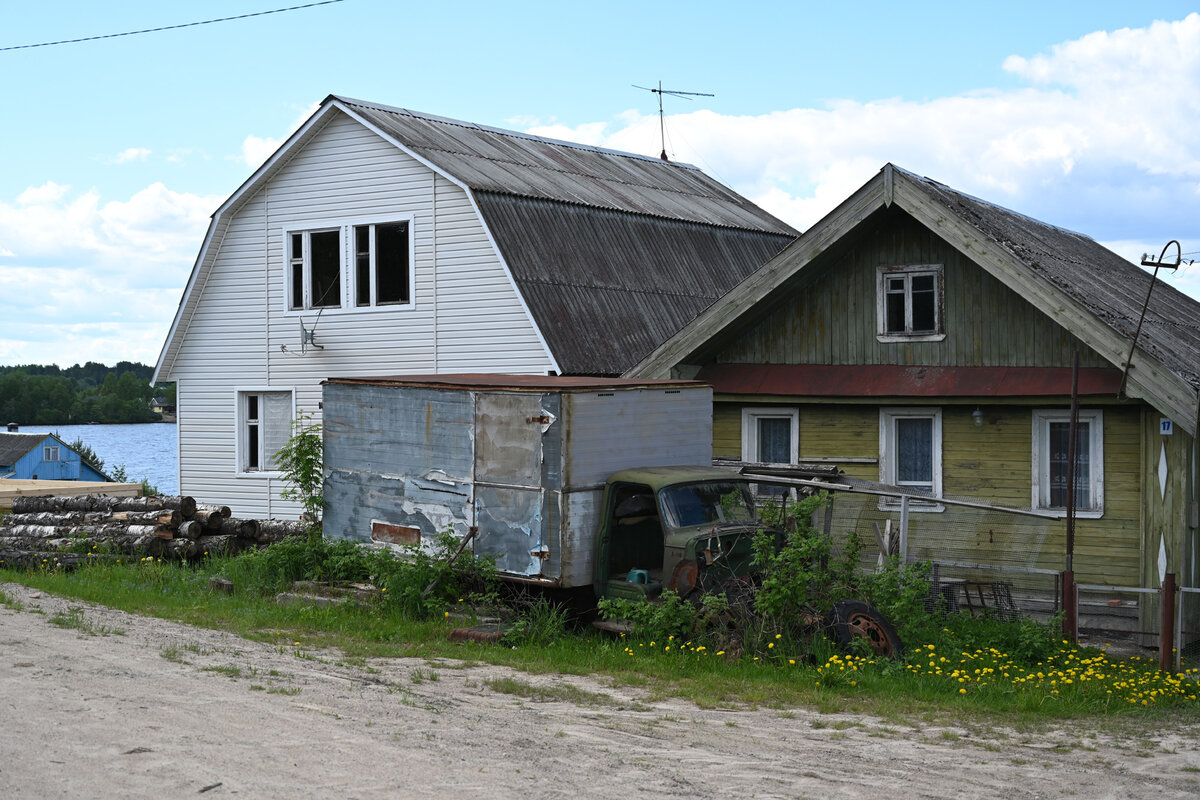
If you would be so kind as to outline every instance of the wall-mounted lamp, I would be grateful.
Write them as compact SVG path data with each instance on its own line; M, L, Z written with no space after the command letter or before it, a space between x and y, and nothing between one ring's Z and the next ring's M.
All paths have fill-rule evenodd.
M976 427L982 427L984 420L984 414L978 406L971 414L973 420Z

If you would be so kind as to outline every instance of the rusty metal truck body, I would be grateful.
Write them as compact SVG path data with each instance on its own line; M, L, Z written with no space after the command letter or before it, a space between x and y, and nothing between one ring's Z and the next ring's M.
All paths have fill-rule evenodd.
M493 558L503 578L566 589L597 585L597 574L610 578L608 564L596 571L597 533L605 529L605 488L613 474L631 467L673 467L712 464L712 392L709 386L694 382L499 375L434 375L330 379L323 385L323 408L326 510L323 524L327 536L386 544L420 544L444 529L462 537L473 531L472 551ZM657 534L657 564L663 567L663 533Z

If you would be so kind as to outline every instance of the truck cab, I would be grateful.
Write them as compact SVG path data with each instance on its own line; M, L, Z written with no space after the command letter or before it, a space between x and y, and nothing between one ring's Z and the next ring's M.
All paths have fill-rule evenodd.
M595 543L593 588L598 598L650 599L669 588L684 597L696 590L714 588L731 579L743 577L752 571L752 538L759 529L750 483L739 475L714 467L651 467L618 471L607 480Z

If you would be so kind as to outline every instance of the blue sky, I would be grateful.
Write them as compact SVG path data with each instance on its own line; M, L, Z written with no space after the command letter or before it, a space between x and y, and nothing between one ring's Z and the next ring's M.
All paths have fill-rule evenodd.
M654 155L659 151L656 98L631 84L713 93L713 98L667 99L668 150L675 159L694 163L800 229L810 226L889 161L1000 205L1089 235L1132 259L1178 238L1185 252L1200 251L1200 19L1190 4L1173 2L854 3L763 2L729 3L411 3L345 0L311 8L155 33L0 52L7 97L0 132L4 163L0 180L0 364L155 361L212 212L327 94L335 93L457 118ZM47 2L1 5L0 48L166 26L267 11L303 1ZM1200 298L1200 265L1165 280Z

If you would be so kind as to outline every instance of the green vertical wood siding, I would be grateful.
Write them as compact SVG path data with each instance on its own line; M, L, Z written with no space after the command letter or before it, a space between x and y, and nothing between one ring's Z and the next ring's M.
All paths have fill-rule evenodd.
M976 428L972 415L975 404L941 405L943 496L1015 508L1029 508L1033 505L1032 464L1034 409L1066 409L1066 404L980 405L985 423ZM1079 582L1134 586L1141 585L1142 439L1144 410L1139 406L1084 405L1083 409L1100 408L1104 415L1104 513L1100 519L1081 518L1076 521L1075 568ZM945 538L944 550L924 553L926 557L986 564L1017 565L1056 570L1064 569L1066 521L958 510L948 506L943 513L915 513L909 516L915 539L923 534ZM780 408L799 408L800 461L832 459L851 477L879 480L879 405L819 403L798 397L773 399ZM740 458L742 407L767 405L722 398L715 406L716 454ZM874 538L870 523L899 522L899 512L878 509L876 500L845 497L841 505L858 504L850 522L870 548ZM1036 553L1028 544L1037 542Z
M851 243L822 255L806 268L802 282L758 322L716 346L713 360L726 363L827 364L836 365L878 364L944 366L1068 366L1078 341L1067 331L907 215L895 209L884 215ZM944 265L943 313L945 338L942 342L877 342L877 267L927 264ZM1111 366L1094 352L1081 348L1081 366Z

